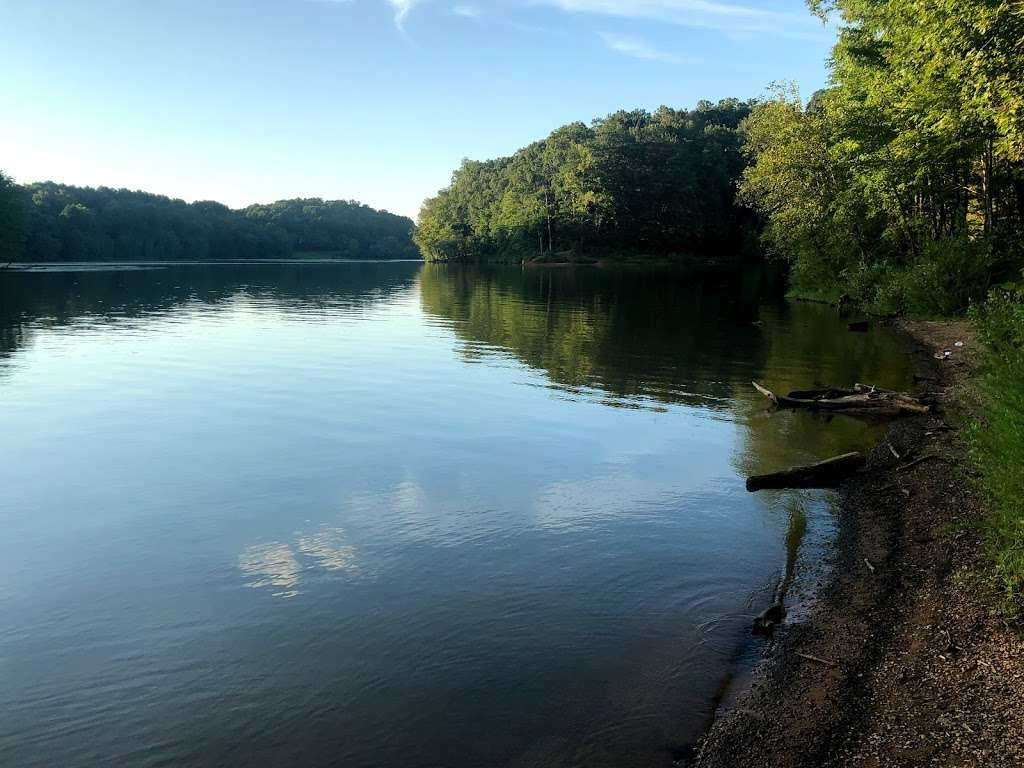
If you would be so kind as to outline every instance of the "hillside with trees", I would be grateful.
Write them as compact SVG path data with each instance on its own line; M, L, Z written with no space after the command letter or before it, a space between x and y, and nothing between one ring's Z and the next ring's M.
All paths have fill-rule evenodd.
M275 259L312 256L358 259L396 259L419 258L411 236L414 226L410 219L374 209L356 202L298 199L234 210L217 202L202 201L191 203L158 195L120 189L78 187L47 182L19 186L0 175L0 261L185 261Z
M242 211L247 220L284 239L290 252L303 253L332 253L345 258L364 258L387 259L403 258L418 259L420 255L410 236L415 226L410 219L374 209L352 201L325 201L318 198L279 201L268 205L252 205Z
M482 162L467 160L454 173L451 184L423 204L416 239L427 261L507 261L557 259L561 254L595 256L610 254L732 256L741 248L755 220L751 212L735 204L735 187L744 167L739 126L751 111L748 103L728 99L717 104L702 101L695 110L620 111L587 124L575 123L558 128L550 136L507 157Z

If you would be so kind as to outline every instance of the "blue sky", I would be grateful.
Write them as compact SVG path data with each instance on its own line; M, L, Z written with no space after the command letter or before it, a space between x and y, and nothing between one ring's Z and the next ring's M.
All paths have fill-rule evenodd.
M216 199L233 206L297 196L354 199L414 217L423 198L445 184L462 157L485 158L507 154L569 121L590 119L621 108L691 107L697 100L757 96L774 80L794 80L807 95L826 82L825 62L833 35L808 13L800 0L319 0L0 0L0 45L5 61L0 81L0 168L22 182L42 180L136 188L188 199Z

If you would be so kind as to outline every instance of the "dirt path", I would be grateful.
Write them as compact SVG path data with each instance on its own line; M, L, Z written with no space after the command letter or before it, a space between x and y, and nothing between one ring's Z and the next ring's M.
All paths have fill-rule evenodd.
M982 766L989 768L1024 766L1024 639L1003 625L998 614L999 597L982 576L989 568L972 523L982 511L958 432L946 422L945 411L957 388L969 386L976 347L966 323L904 323L897 329L907 340L921 387L937 404L937 414L896 421L884 443L870 455L868 471L844 485L834 579L809 620L778 633L768 660L732 710L717 718L694 763L704 768L823 768L833 766Z

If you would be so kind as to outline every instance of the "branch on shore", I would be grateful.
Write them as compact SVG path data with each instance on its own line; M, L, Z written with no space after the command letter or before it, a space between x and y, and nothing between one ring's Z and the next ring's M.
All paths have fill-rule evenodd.
M897 468L896 472L905 472L920 464L930 460L943 460L942 457L935 454L927 454Z
M834 388L791 392L787 395L779 395L753 381L755 389L777 406L784 409L803 409L851 415L882 416L897 416L909 414L925 414L930 412L930 407L922 403L918 399L908 395L861 384L855 384L853 389Z
M801 658L833 668L837 668L839 664L835 662L805 653L798 652L795 654Z

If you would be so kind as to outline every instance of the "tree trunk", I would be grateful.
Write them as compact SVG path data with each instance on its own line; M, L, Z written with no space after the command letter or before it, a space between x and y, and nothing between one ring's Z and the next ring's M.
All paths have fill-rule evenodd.
M547 224L548 240L548 245L549 253L553 253L554 249L553 248L552 225L551 220L551 206L548 195L549 194L547 190L545 190L545 204Z
M992 188L993 180L993 140L989 138L986 146L984 158L984 176L983 180L984 192L984 232L986 236L990 235L992 231L993 217L993 192Z

